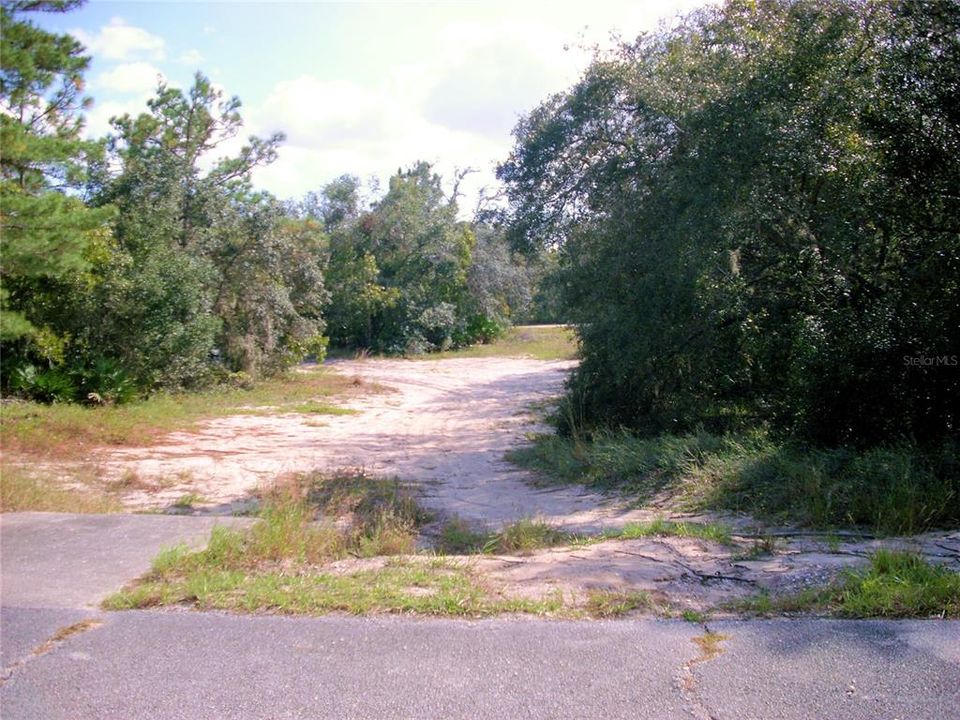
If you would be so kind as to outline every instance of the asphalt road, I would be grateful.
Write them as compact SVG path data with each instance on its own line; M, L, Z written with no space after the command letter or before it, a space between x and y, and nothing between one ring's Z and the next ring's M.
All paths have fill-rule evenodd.
M198 718L649 718L764 718L813 718L941 720L960 718L960 621L790 621L710 622L710 630L725 636L711 658L696 641L705 628L680 621L646 620L568 622L509 618L473 622L403 618L298 618L183 612L104 613L95 608L97 600L146 568L153 553L184 535L196 538L201 524L146 525L152 516L125 519L27 514L0 517L3 607L0 622L3 663L0 712L3 719ZM90 576L83 588L70 590L67 577ZM83 573L73 568L88 549L92 553ZM67 637L47 641L64 627L76 627Z

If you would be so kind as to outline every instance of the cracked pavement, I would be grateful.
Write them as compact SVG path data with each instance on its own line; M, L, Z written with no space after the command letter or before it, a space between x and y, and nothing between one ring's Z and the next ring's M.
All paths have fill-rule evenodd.
M470 621L391 617L298 618L170 611L100 612L99 600L145 570L156 551L182 539L200 543L214 519L153 516L86 516L17 512L0 517L2 556L0 643L4 671L0 695L0 714L6 720L41 718L478 718L765 718L904 718L934 720L960 716L960 621L848 621L820 619L710 622L707 627L675 620L563 621L510 618ZM717 635L717 643L703 643L706 630Z

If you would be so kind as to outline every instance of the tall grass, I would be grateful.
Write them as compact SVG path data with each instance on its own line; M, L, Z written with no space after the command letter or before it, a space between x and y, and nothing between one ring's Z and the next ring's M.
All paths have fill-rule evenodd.
M512 452L507 457L519 464L540 471L543 478L556 482L577 482L602 489L620 489L645 502L661 491L673 494L687 508L737 510L767 519L815 527L864 526L886 534L909 534L936 527L960 526L960 458L955 444L946 444L934 451L924 451L910 444L859 451L847 448L823 449L776 441L763 433L721 436L704 433L641 439L625 433L598 434L588 441L544 435L537 438L532 446Z

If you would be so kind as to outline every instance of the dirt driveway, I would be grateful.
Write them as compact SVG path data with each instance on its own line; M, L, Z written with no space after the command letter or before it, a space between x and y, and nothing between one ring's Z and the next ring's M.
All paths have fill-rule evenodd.
M529 474L504 460L505 451L525 442L527 433L538 430L536 409L559 395L572 362L501 358L463 358L426 361L372 359L335 362L330 367L364 385L384 388L350 401L347 415L304 415L263 408L206 422L195 432L172 433L151 447L104 450L98 464L112 476L134 478L121 498L131 510L168 510L188 494L197 513L230 514L246 507L257 488L289 473L355 468L408 481L418 489L421 503L445 517L455 516L493 529L518 518L536 518L567 529L588 532L663 515L663 509L631 508L626 501L576 487L538 488ZM868 553L880 546L917 550L936 562L960 564L960 533L936 533L905 539L832 538L777 532L775 543L765 538L770 550L756 554L756 526L751 518L724 517L735 530L734 546L688 537L654 537L597 543L587 548L553 548L523 556L470 558L487 577L514 595L543 596L558 591L575 595L600 590L653 592L680 607L703 608L762 589L785 592L821 584L847 566L865 564Z
M356 414L343 415L265 414L236 415L209 421L196 432L171 433L155 446L107 450L99 462L113 477L135 477L122 501L133 510L168 508L186 494L197 495L205 512L231 513L258 487L286 474L321 469L362 468L371 474L394 476L418 485L423 505L444 513L495 526L520 518L537 517L566 527L593 528L605 522L621 523L639 514L626 512L619 503L581 488L542 489L531 486L529 474L504 461L505 451L525 441L525 434L537 429L534 408L556 397L573 362L506 358L468 358L425 361L375 359L334 362L330 367L362 384L383 386L385 392L367 394L347 404Z

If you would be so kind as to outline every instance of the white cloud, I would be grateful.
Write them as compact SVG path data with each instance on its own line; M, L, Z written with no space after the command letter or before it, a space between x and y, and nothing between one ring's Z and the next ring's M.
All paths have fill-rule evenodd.
M92 108L85 113L85 135L89 138L100 138L112 131L109 119L127 114L135 116L142 112L146 111L146 97L138 97L123 101L109 100L111 101L96 102Z
M83 43L90 52L106 60L122 61L137 58L145 58L153 60L162 60L165 56L165 39L140 28L129 25L122 18L114 17L94 35L81 29L74 29L69 32Z
M198 49L188 49L180 54L178 58L178 62L185 65L198 66L205 61L205 59Z
M257 169L254 174L255 184L282 197L299 197L344 173L351 173L361 177L374 176L384 181L399 168L409 166L417 160L431 161L446 179L452 180L455 167L473 167L480 171L463 184L469 192L463 203L464 210L471 210L479 186L494 183L492 160L503 153L502 141L464 129L439 124L423 114L419 94L405 92L406 78L394 77L376 88L343 81L327 81L307 75L277 83L263 104L248 109L246 133L264 134L277 130L285 131L288 139L279 152L278 160L271 166Z
M149 94L156 90L159 80L165 79L164 73L154 65L144 62L119 64L109 70L99 73L94 80L91 86L94 90L123 94L135 93L139 95Z
M428 118L447 127L466 130L501 140L507 137L521 113L529 109L530 105L561 85L555 65L551 65L526 47L505 41L497 41L474 49L464 55L459 63L451 67L447 75L434 86L423 107Z

